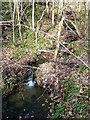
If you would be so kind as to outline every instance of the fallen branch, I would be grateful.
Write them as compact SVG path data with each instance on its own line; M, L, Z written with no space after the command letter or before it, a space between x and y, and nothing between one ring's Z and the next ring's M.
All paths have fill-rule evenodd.
M40 71L40 69L41 68L32 66L24 65L20 65L18 66L29 68L35 69L39 69Z
M72 55L80 61L90 70L90 67L82 60L80 60L82 59L74 54L69 50L68 49L62 42L59 43ZM40 30L39 32L43 33L44 34L45 34L51 38L54 38L52 39L56 40L58 39L53 36L45 32Z
M69 30L76 35L76 31L75 33L73 29L72 31L72 29L64 19L64 22Z
M68 49L62 42L59 43L72 55L80 61L90 70L90 67L82 60L81 59L81 58L77 56L69 50ZM58 39L53 36L49 34L44 32L45 31L41 31L39 32L43 32L42 33L47 35L55 40L56 40Z
M41 70L39 69L41 68L32 66L26 65L22 65L21 63L21 66L18 62L17 64L14 60L15 63L10 64L9 67L14 66L14 65L18 66L22 68L29 68L34 69L38 69ZM7 67L6 65L4 69L8 68ZM3 73L3 70L2 71Z
M81 61L89 70L90 68L79 56L77 56L69 50L68 49L66 46L61 43L60 43L68 52L80 61Z
M37 50L40 52L45 52L54 54L54 50Z
M66 20L69 22L73 25L76 30L77 35L81 38L82 38L81 34L77 27L74 23L74 22L70 20Z
M0 22L1 27L2 25L7 26L12 26L9 24L1 24Z
M0 21L0 24L5 23L10 23L15 21L13 20L9 20L11 21Z

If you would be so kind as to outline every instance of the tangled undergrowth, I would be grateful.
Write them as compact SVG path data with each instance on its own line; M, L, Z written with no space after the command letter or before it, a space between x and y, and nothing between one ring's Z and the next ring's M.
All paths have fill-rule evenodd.
M72 61L74 67L69 66L69 62L67 63L66 64L66 65L60 62L58 63L48 62L40 65L40 70L37 70L36 72L37 84L41 86L47 90L48 90L48 92L52 101L51 106L51 110L50 110L52 118L86 118L88 115L88 105L89 101L88 94L89 93L88 88L88 78L89 77L80 75L81 74L80 71L78 71L76 70L78 66L78 61L77 63L73 63ZM88 68L82 70L84 71L85 73L86 69L88 70ZM81 68L80 64L79 63L80 69L78 70L81 70ZM83 68L83 65L82 67Z

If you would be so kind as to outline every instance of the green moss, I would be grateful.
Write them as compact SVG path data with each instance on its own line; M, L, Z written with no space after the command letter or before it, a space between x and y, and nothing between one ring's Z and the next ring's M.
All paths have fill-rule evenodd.
M18 46L14 48L14 52L12 53L12 57L15 59L21 59L24 55L28 54L26 55L33 57L37 59L37 54L40 52L37 50L44 49L45 49L51 45L50 41L43 38L41 38L39 39L37 45L35 42L35 33L33 31L29 30L28 31L24 33L24 35L25 39L23 41L19 42L19 45Z

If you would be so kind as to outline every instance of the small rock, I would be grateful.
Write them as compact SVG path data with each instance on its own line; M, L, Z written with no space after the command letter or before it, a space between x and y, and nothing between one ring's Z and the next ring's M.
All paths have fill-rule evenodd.
M28 112L25 116L25 118L26 120L31 118L30 117L30 116Z
M48 100L46 98L45 102L48 103Z
M46 105L44 104L42 104L42 107Z
M69 111L69 115L72 115L72 113L73 112Z
M52 109L50 109L50 113L52 113Z
M32 114L31 118L35 117L33 116Z
M8 119L10 117L7 116L6 118Z
M19 120L23 119L22 118L21 114L20 116L19 114Z
M51 118L50 114L48 114L47 118Z

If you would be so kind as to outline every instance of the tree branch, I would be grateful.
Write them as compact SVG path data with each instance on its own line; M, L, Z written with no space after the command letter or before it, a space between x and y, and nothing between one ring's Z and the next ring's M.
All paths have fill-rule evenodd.
M69 50L68 49L62 42L59 43L72 55L80 61L90 70L90 68L81 58L77 56ZM45 31L41 31L39 32L43 32L42 33L47 35L55 40L56 40L58 39L49 34L44 32Z

